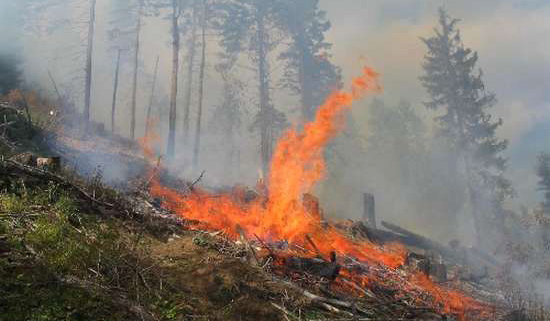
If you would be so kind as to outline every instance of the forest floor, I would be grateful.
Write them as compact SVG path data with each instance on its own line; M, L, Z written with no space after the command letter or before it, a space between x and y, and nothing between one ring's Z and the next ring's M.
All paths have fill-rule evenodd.
M107 135L80 136L75 129L61 127L55 130L35 125L25 125L25 117L12 115L19 127L11 132L1 132L0 153L0 320L221 320L305 320L454 320L458 318L437 313L432 308L414 305L415 297L394 299L389 289L379 287L375 296L370 292L366 298L346 298L335 296L322 285L304 288L282 275L273 273L266 262L251 264L251 245L246 242L230 241L220 233L211 233L188 228L189 222L175 217L157 204L143 189L147 164L136 145L125 140ZM24 164L26 155L33 157L62 156L64 166L53 173ZM106 162L127 164L124 168L105 168L95 171L92 158L99 158ZM125 183L104 184L111 171L125 177L142 177ZM311 276L303 274L303 284L312 284Z

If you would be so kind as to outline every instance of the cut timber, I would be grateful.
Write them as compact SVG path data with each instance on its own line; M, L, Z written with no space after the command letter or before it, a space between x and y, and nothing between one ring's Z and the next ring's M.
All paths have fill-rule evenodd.
M375 202L374 195L370 193L364 193L363 196L363 202L364 206L363 213L363 221L367 222L368 225L373 228L376 228L375 206Z
M323 259L315 258L290 257L285 259L285 265L288 269L297 271L304 272L326 278L332 281L336 279L339 274L341 268L340 265L335 262L328 262Z

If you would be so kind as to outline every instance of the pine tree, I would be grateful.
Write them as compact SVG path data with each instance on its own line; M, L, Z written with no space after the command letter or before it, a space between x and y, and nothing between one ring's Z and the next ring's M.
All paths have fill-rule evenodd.
M142 16L145 15L144 8L144 0L115 0L111 2L111 13L112 17L110 22L111 28L109 31L109 38L113 44L112 47L117 51L117 61L115 69L115 78L113 92L112 112L111 127L114 127L114 120L118 87L118 81L121 62L120 58L122 51L130 51L132 59L131 63L132 67L131 97L130 116L130 138L134 140L135 136L137 100L137 90L138 80L140 45L142 21Z
M239 55L244 53L248 54L255 67L258 83L258 112L251 128L260 131L260 152L262 168L265 175L268 171L274 143L279 131L285 126L286 116L275 108L272 101L270 62L269 55L281 43L281 21L279 0L231 0L220 3L218 7L221 18L218 26L221 37L221 46L232 59Z
M422 40L428 49L423 66L425 74L420 78L431 99L425 105L430 110L442 110L442 115L436 118L442 136L447 138L461 161L467 178L468 192L474 220L478 244L481 243L482 226L486 218L482 217L481 207L483 203L495 201L499 202L513 193L510 183L503 175L507 160L500 155L507 148L507 141L496 138L495 131L502 123L501 119L494 121L487 110L496 104L495 95L486 91L481 70L477 68L478 54L463 45L460 33L456 27L459 20L450 18L444 10L440 8L439 13L440 29L435 29L435 36Z
M291 44L281 55L280 59L285 62L285 70L284 85L300 97L302 122L305 122L313 117L318 106L322 104L330 92L341 87L341 70L330 62L330 50L332 45L326 41L325 34L330 30L331 25L326 16L326 12L319 9L319 0L303 0L299 1L289 0L283 0L280 7L283 24L292 39Z
M544 199L543 198L542 206L544 213L550 214L550 154L546 153L542 153L537 157L536 173L539 179L538 184L538 190L542 191Z

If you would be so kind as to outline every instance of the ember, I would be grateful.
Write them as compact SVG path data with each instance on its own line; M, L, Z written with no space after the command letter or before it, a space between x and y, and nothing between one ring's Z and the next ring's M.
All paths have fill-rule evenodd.
M315 185L324 177L325 169L323 150L327 143L339 133L343 126L345 113L351 108L352 103L370 93L380 92L379 75L370 68L363 68L363 75L354 79L350 92L339 91L332 94L318 110L315 120L305 125L302 132L295 128L288 130L279 141L273 157L269 174L267 195L261 194L249 203L238 202L232 194L215 195L194 187L192 193L184 193L162 185L158 178L151 179L150 190L152 196L164 199L163 205L186 219L198 221L197 228L223 232L235 240L243 235L250 239L256 237L268 243L284 240L289 243L289 252L296 246L306 250L299 255L317 259L312 260L290 258L286 264L292 268L307 265L310 270L323 270L332 265L322 263L336 257L339 263L330 272L330 277L343 276L341 286L350 288L350 292L371 293L369 289L382 285L396 295L419 290L424 293L428 293L431 300L419 295L418 300L425 304L429 304L441 312L454 314L463 319L473 310L486 317L491 310L486 306L457 292L441 288L424 275L418 274L406 279L396 270L405 263L407 253L403 246L394 243L382 246L367 240L351 240L334 225L324 224L318 210L313 210L307 199L302 201L303 195L311 192ZM152 164L158 162L153 157L151 146L157 138L150 136L141 140L145 154Z

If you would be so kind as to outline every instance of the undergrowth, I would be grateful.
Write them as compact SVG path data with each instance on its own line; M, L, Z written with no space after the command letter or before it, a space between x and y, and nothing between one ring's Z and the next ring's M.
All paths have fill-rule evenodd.
M134 320L138 311L145 311L159 320L174 320L184 312L173 300L166 283L163 290L159 284L162 280L155 273L154 264L147 256L147 250L150 239L146 232L114 219L83 213L74 197L53 183L39 187L29 187L22 183L16 183L0 194L0 236L5 236L4 244L0 244L0 320Z

